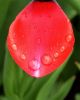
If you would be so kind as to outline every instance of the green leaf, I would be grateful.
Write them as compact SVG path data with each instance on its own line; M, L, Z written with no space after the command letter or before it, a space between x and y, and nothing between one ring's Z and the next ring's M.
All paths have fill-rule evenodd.
M78 69L80 70L80 63L76 61L75 62L75 63Z
M75 100L80 100L80 93L78 93L77 95L76 93Z
M79 13L80 13L80 0L67 0L67 3L68 1L70 5Z
M8 8L11 2L11 0L0 0L0 84L2 84L2 79L3 71L2 73L3 69L4 57L5 52L4 54L4 49L3 49L5 41L4 40L2 36L3 35L5 34L2 34L1 30L4 23L5 22L8 10ZM3 42L2 43L2 41L3 41Z
M0 87L2 84L2 70L0 73Z
M15 95L9 96L6 98L9 100L22 100L22 99L18 97L18 96L14 94Z
M5 94L8 96L12 95L11 96L14 94L17 94L21 97L23 97L26 91L29 91L27 90L31 87L33 80L34 82L34 78L30 77L27 75L26 74L26 73L22 71L23 70L19 68L15 63L10 55L8 51L6 51L6 55L4 67L4 75L3 79Z
M6 18L6 13L7 15L8 8L11 2L11 0L0 0L0 31L1 29L3 24ZM0 35L1 35L1 34L0 33Z
M22 69L19 68L15 63L9 53L7 49L6 51L6 55L5 59L4 70L3 81L5 94L8 96L15 94L18 94L19 96L20 91L19 91L22 77L23 73Z
M14 93L14 95L6 97L4 96L0 96L0 100L23 100L21 99L16 95Z
M15 74L15 67L13 66L15 66L14 62L11 57L8 51L7 50L6 55L4 67L4 72L3 81L5 93L8 97L9 96L13 94L14 94L14 90L15 88L14 83L15 77L16 79Z
M25 73L23 73L23 76L21 81L22 81L20 85L20 94L19 92L20 97L23 97L28 91L29 93L29 89L30 90L32 85L35 80L35 79L29 76Z
M56 70L48 80L43 86L40 90L36 100L47 100L49 94L52 88L60 75L64 68L69 58L65 61L65 62L60 68Z
M7 97L3 96L0 96L0 100L8 100Z
M70 78L60 86L59 90L54 94L50 97L50 100L64 100L67 95L69 92L72 86L75 79L74 75L73 77ZM54 89L54 88L53 87L53 89Z
M35 100L36 96L40 89L43 85L43 83L44 85L49 78L50 76L49 74L48 76L38 79L35 80L32 84L29 91L25 93L24 98L24 100Z

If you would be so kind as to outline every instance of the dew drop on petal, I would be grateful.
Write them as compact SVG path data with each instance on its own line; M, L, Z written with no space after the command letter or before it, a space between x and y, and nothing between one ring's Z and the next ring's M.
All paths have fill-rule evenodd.
M66 40L68 42L70 42L72 38L72 37L71 33L70 35L67 35Z
M60 49L61 53L62 52L65 50L65 46L62 46Z
M33 76L36 76L38 78L40 74L40 70L39 70L35 71L35 72Z
M41 61L42 59L42 63L46 65L53 63L52 62L52 57L51 56L46 54L47 55L43 55Z
M40 62L39 62L35 59L34 59L30 61L29 64L29 68L31 68L33 70L38 70L40 67Z
M71 20L67 19L67 22L70 23L70 21Z
M54 53L54 58L57 58L59 55L59 53L57 52Z
M16 44L13 44L12 46L13 50L17 50L17 48Z
M26 58L27 57L23 54L21 54L21 59L25 60Z

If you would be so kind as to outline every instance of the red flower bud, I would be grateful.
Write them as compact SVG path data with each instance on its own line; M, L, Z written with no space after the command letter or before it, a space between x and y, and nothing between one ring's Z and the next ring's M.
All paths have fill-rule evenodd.
M42 2L37 1L33 2L32 2L22 10L13 22L10 27L8 36L7 41L8 48L11 54L15 61L25 72L34 77L42 77L52 72L60 66L66 59L72 51L73 49L74 41L74 37L72 27L70 22L66 15L65 15L63 11L57 3L53 1L46 2Z

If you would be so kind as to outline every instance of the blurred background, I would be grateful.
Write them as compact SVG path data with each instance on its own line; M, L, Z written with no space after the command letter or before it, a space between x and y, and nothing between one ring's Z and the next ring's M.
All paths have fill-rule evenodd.
M7 49L6 44L6 39L8 32L9 27L12 22L15 18L18 13L31 1L29 0L0 0L0 100L80 100L80 0L57 0L57 1L60 5L71 21L73 28L76 42L75 40L75 43L74 50L72 54L68 60L57 70L49 75L45 77L40 79L36 79L29 76L18 67L17 66L11 57Z

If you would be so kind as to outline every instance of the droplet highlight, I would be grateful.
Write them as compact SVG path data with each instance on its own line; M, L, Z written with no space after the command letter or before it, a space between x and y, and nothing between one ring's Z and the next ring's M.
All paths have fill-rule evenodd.
M23 53L21 56L21 59L25 60L26 58L26 57Z
M57 52L56 53L55 51L54 56L56 59L59 55L59 53Z
M70 23L70 21L71 20L67 19L67 22Z
M17 48L16 44L13 44L12 47L14 50L17 50Z
M62 46L60 49L61 52L64 52L65 48L65 46Z
M49 55L43 55L42 58L43 59L41 59L43 64L48 65L52 63L52 57Z
M72 40L72 35L70 34L71 35L67 35L66 39L68 43L69 42Z
M38 60L34 59L35 60L31 60L29 63L29 68L31 68L33 70L38 70L40 67L40 62Z

